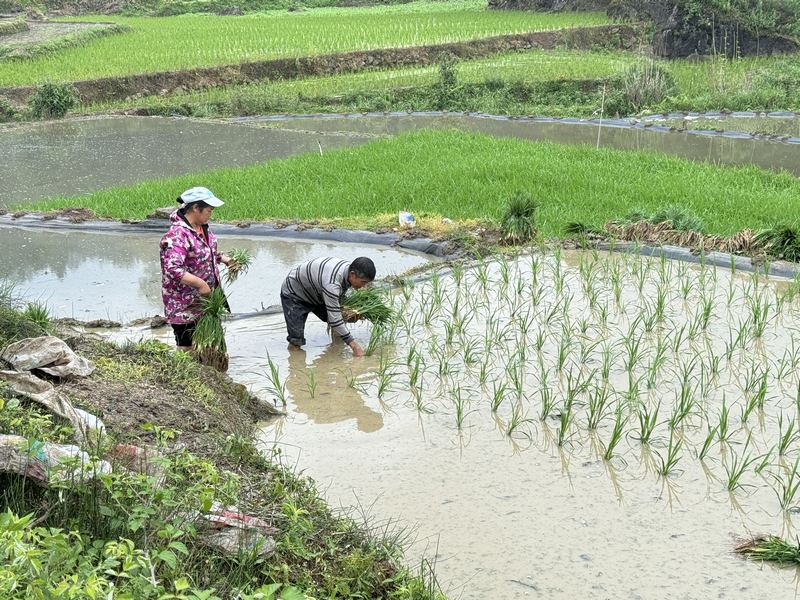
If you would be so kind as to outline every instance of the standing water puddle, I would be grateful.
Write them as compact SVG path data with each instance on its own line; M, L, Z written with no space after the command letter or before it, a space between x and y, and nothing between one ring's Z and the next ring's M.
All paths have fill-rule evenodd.
M314 477L333 505L366 507L374 525L396 522L415 530L417 542L407 549L412 565L424 554L436 559L436 574L452 598L796 598L798 571L751 563L731 553L737 537L768 533L794 540L797 535L791 469L798 457L796 393L800 377L800 302L782 298L787 284L725 270L622 255L566 253L487 262L467 270L447 273L398 292L393 299L401 317L373 356L354 360L340 342L331 342L322 323L310 318L305 351L288 351L280 314L232 322L227 325L232 377L273 398L265 354L278 364L287 400L287 418L264 425L259 440L287 463ZM353 328L355 337L366 344L371 328L362 324ZM170 343L168 331L156 335Z
M27 299L45 302L53 316L86 320L105 319L123 322L146 316L163 313L159 256L159 233L85 233L76 231L29 229L3 226L0 230L3 240L3 256L0 262L0 281L5 280L16 284L16 292ZM315 257L330 255L347 259L362 255L373 258L381 276L396 274L428 262L428 256L380 246L360 246L331 242L312 242L289 239L269 239L227 235L219 235L220 247L223 251L238 247L250 251L254 258L249 274L225 288L234 313L250 313L280 302L279 291L284 276L296 264Z
M0 164L5 165L0 174L0 206L58 195L77 195L103 188L224 167L242 166L277 158L361 143L370 139L349 134L315 134L250 127L234 127L225 123L172 118L120 117L61 121L24 125L0 129Z

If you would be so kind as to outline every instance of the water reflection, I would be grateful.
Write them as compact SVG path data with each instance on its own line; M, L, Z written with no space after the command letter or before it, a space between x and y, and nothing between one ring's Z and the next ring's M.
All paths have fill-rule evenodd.
M0 206L57 195L76 195L112 186L169 177L221 167L242 166L291 155L363 143L369 138L358 136L334 134L310 134L294 131L273 130L197 120L150 117L101 118L30 124L0 130L0 164L5 165L0 174Z
M344 422L354 419L358 430L365 433L375 432L384 426L383 415L366 405L365 399L355 387L348 384L349 378L357 378L377 369L377 363L373 356L349 362L349 373L343 370L344 345L337 339L328 344L319 355L310 357L305 349L290 349L288 353L288 375L286 379L286 387L294 403L296 412L304 414L316 424L330 424ZM309 369L313 369L315 386L313 397L310 388Z

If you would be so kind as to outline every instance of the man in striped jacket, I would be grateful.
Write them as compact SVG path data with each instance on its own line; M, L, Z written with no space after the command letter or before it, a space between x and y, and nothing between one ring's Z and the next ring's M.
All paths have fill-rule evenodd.
M348 330L342 317L341 302L346 292L351 287L358 290L374 280L376 273L375 265L371 259L362 256L350 262L328 257L321 257L304 263L292 269L285 279L281 289L281 301L288 332L287 341L298 348L305 344L304 331L308 314L313 313L324 322L350 346L355 357L364 356L364 351Z

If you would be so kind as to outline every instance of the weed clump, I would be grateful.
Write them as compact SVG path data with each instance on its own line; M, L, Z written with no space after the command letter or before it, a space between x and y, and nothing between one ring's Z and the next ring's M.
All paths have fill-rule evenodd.
M79 100L79 95L77 89L70 83L45 82L38 85L36 91L29 102L29 106L33 117L39 119L62 118L67 112L78 104Z
M658 225L664 223L669 223L671 228L676 231L695 232L703 232L705 227L701 218L687 209L677 205L672 205L659 209L650 214L638 209L633 209L626 214L622 221L625 223L636 223L642 221L646 221L654 225Z
M625 97L636 113L643 107L657 104L666 98L674 88L674 80L670 73L651 60L642 64L633 65L627 69L622 78L622 85Z
M754 241L757 245L762 246L766 253L773 257L794 262L800 261L800 235L796 227L783 224L778 224L760 231L754 236Z
M530 241L536 235L535 220L535 215L537 207L536 202L527 194L523 192L517 192L510 199L501 220L501 233L504 240L509 243L514 244L524 243Z

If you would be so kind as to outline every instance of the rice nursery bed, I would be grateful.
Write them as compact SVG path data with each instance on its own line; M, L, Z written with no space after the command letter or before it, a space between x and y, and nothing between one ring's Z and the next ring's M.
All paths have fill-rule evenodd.
M282 57L304 56L358 50L462 41L498 35L603 24L610 22L604 13L581 13L547 14L519 11L488 11L484 0L460 0L455 2L416 2L400 5L354 9L344 8L320 9L294 13L275 11L229 17L195 14L161 18L102 16L96 18L131 27L130 33L96 40L85 46L26 61L0 64L0 86L32 84L45 80L76 80L150 72L167 71ZM80 17L84 22L92 18Z
M791 597L797 584L795 572L765 569L732 554L738 538L767 533L794 540L800 497L800 304L791 285L762 276L629 254L555 251L489 260L435 274L428 280L404 286L392 299L399 318L385 328L373 328L367 367L354 360L342 367L340 357L290 355L288 375L273 373L274 392L280 391L294 416L263 435L324 485L332 500L352 505L354 493L377 519L393 516L417 524L420 537L438 558L437 572L451 592L470 597L524 597L534 589L547 598L601 597ZM372 414L371 427L363 426L364 410ZM358 413L345 411L350 404L361 406Z

